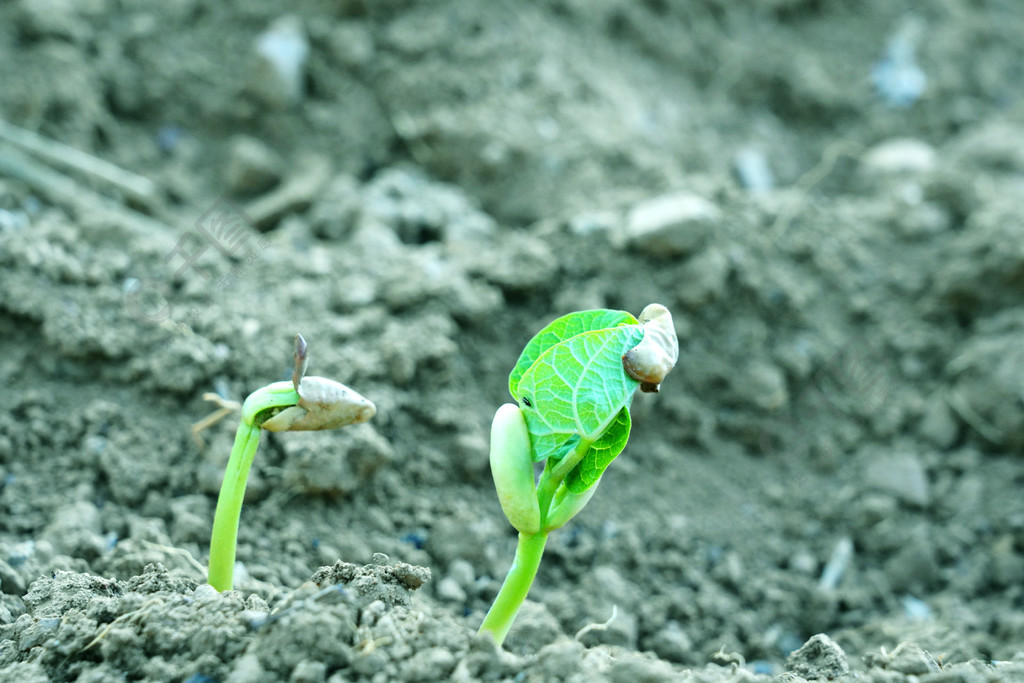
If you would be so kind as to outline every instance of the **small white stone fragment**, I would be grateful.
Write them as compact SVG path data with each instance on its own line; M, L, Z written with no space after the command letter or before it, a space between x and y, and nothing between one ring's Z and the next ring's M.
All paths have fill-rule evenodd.
M823 570L819 582L819 586L822 590L829 591L834 590L845 573L852 559L854 548L852 540L848 537L843 537L838 541Z
M283 107L296 104L301 101L304 95L305 66L310 50L309 43L301 21L297 16L287 15L277 19L257 39L255 48L257 61L252 84L255 90L268 105Z
M865 152L862 158L864 169L870 173L882 175L906 175L923 174L933 169L936 163L936 150L926 142L910 138L894 138L880 143Z
M774 178L766 155L758 149L749 147L738 150L733 160L734 171L743 187L753 194L765 194L774 189Z

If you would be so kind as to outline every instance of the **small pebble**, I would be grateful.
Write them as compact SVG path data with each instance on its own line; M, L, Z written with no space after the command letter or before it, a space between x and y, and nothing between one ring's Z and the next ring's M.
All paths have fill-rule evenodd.
M450 577L443 577L436 585L436 590L437 598L442 601L460 604L466 601L466 593L460 585L455 580Z
M280 182L284 166L280 157L268 146L258 139L244 135L236 135L231 138L227 152L227 161L224 173L224 181L233 194L253 194L267 190Z
M838 541L823 570L819 582L820 589L828 591L835 589L849 565L853 555L854 549L852 540L848 537L843 537Z
M825 634L818 634L813 636L787 658L787 670L808 679L832 679L849 674L849 666L845 653L837 643Z
M923 174L933 169L936 163L937 155L935 149L926 142L910 138L897 138L884 141L874 146L865 153L861 160L865 170L882 175Z
M959 433L959 424L952 410L942 396L937 396L928 401L918 429L921 436L939 448L947 448L953 445Z
M32 539L13 545L9 551L7 560L12 567L18 567L22 565L36 553L36 544Z
M774 178L766 156L763 152L751 147L747 147L738 151L733 160L734 170L742 186L752 194L764 194L770 192L774 187Z
M932 611L928 604L921 600L911 595L907 595L902 598L901 602L903 609L904 615L913 621L927 621L931 619L932 615Z
M463 559L455 559L450 563L447 575L465 590L470 590L474 587L476 579L475 571L471 563Z
M568 221L568 228L571 233L578 236L592 236L610 233L615 227L617 221L614 213L605 211L606 212L589 212L580 214L575 216Z
M268 105L281 108L299 103L304 96L305 67L310 48L301 20L295 16L284 16L274 21L268 29L257 38L250 85L253 91Z
M906 503L925 507L930 501L930 487L924 467L919 457L912 453L884 454L871 462L865 468L864 481L867 486L887 491Z
M818 561L811 553L804 551L798 551L791 556L788 563L789 568L796 573L809 576L814 575L818 570Z
M918 676L941 671L940 666L931 655L915 643L904 642L899 644L892 652L891 659L887 664L886 669L902 673L908 676Z
M785 376L781 369L772 363L761 360L753 360L743 372L737 374L734 379L733 389L740 399L746 403L763 410L774 411L788 405L789 399Z
M710 235L721 214L717 206L702 197L686 192L679 192L660 196L640 202L631 209L627 217L624 234L626 245L653 256L671 257L691 254L701 247Z
M27 592L27 587L25 581L19 573L8 563L0 559L0 588L2 592L11 595L23 596Z
M668 622L655 633L646 645L663 659L680 663L686 662L693 654L693 641L675 620Z
M889 106L896 108L905 108L911 106L924 92L927 82L926 75L916 62L916 47L924 31L924 23L913 15L906 17L897 31L888 43L884 58L875 63L871 72L871 77L877 91Z

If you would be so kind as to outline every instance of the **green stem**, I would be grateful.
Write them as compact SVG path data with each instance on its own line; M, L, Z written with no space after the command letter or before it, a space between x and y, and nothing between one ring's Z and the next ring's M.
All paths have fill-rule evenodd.
M261 429L243 420L239 426L224 477L216 508L211 538L208 577L208 583L219 591L231 590L233 586L233 573L240 516L248 475L259 444Z
M535 534L519 534L514 560L502 585L480 628L480 633L489 632L498 646L502 644L533 582L540 564L548 534L545 530Z
M550 513L551 503L559 486L571 470L579 463L589 450L594 441L581 439L572 451L555 463L550 458L546 463L537 487L537 494L541 515L542 530L545 526L547 518Z
M293 382L280 381L270 384L255 391L247 397L242 406L242 418L238 428L218 499L211 538L208 583L219 591L233 589L233 572L235 560L238 528L247 480L260 441L260 424L267 411L287 408L296 404L300 398L293 386Z

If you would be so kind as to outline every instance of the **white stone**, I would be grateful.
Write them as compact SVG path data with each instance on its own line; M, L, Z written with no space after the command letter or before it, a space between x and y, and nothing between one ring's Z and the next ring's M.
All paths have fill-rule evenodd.
M305 68L310 49L309 43L301 20L297 16L288 15L276 19L268 29L258 37L255 46L256 62L253 74L252 86L268 105L280 107L295 105L304 98Z
M863 155L862 162L866 170L883 175L904 174L919 174L929 172L936 164L936 153L933 147L925 142L910 138L896 138L881 142L870 149Z
M656 197L639 203L632 208L628 214L625 229L626 245L654 256L677 256L689 254L697 250L704 243L721 214L717 206L700 196L686 192L677 192Z

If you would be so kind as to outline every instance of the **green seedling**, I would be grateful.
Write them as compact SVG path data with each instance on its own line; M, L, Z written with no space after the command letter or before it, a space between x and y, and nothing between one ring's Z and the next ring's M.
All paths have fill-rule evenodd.
M259 444L261 429L271 431L307 431L332 429L369 420L376 412L374 404L351 389L333 380L321 377L305 377L308 355L307 344L300 334L295 337L294 369L291 381L274 382L255 391L246 398L241 409L241 422L238 428L218 499L211 538L208 583L219 591L232 590L238 528L247 478Z
M630 406L636 389L656 393L664 376L674 367L678 356L678 342L669 310L658 304L650 304L637 319L627 312L603 309L571 313L550 323L529 341L509 377L509 391L518 403L502 405L495 414L491 430L490 463L499 501L506 518L519 533L515 557L506 578L480 629L502 644L535 578L549 533L565 525L588 503L608 465L625 447L631 429ZM534 463L545 463L539 479L535 478Z

